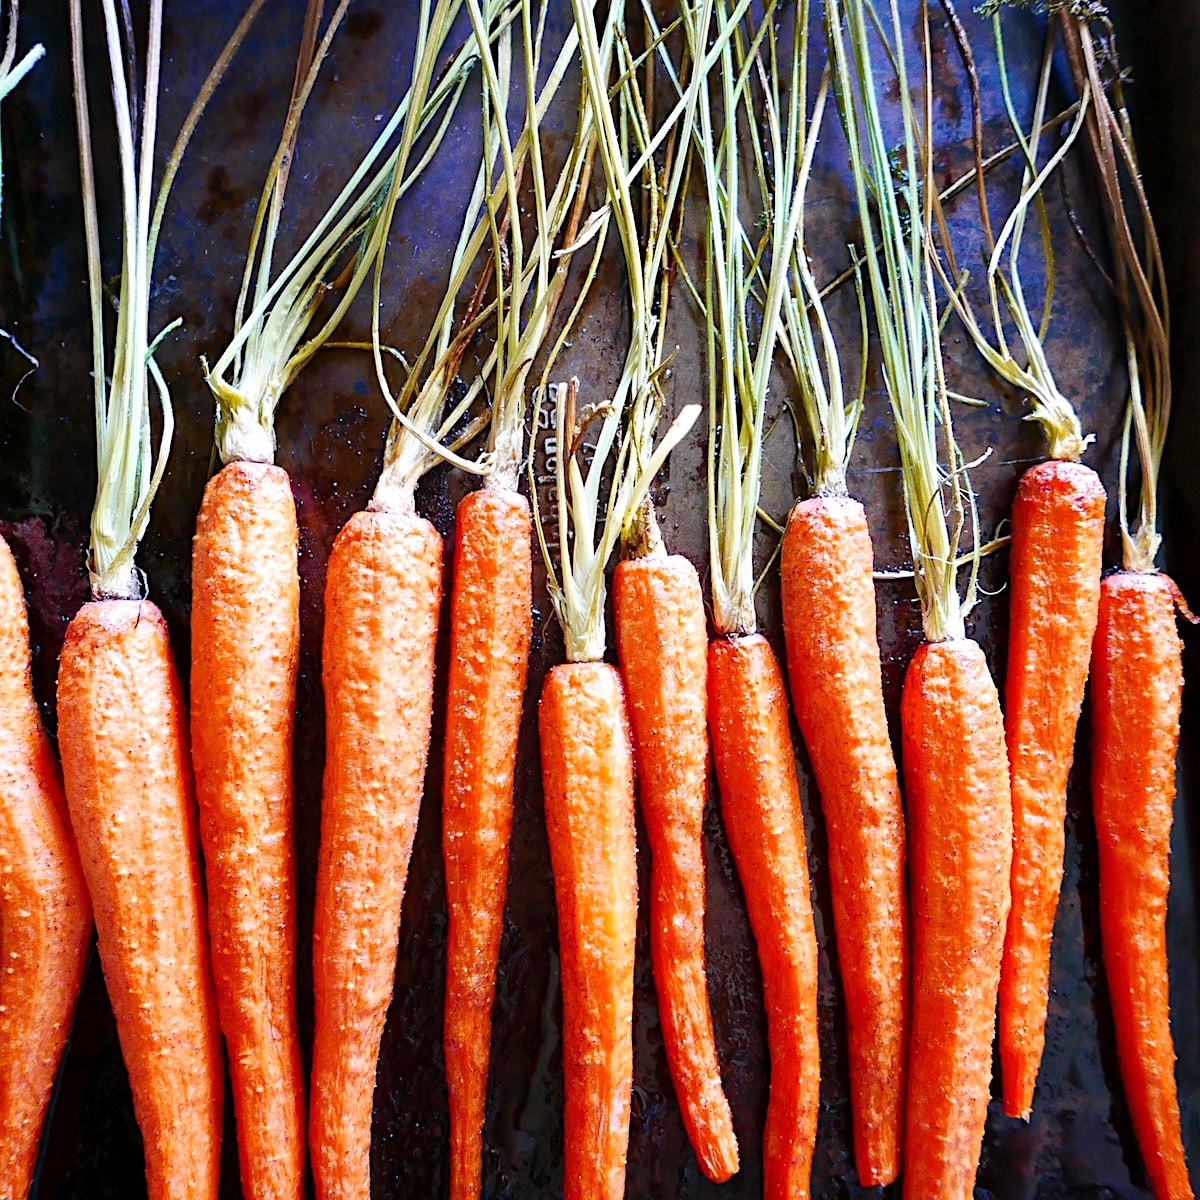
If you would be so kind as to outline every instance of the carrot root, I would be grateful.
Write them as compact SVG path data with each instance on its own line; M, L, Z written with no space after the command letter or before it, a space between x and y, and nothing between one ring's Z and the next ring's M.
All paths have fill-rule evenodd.
M563 1000L564 1140L564 1200L623 1200L632 1084L632 1011L637 892L633 759L623 686L617 671L604 663L585 662L555 666L545 680L539 709L545 812L556 895Z
M651 953L667 1060L689 1139L706 1178L722 1183L738 1171L738 1147L722 1082L709 1005L704 943L706 887L702 824L708 781L707 698L707 634L702 592L696 570L686 558L672 555L626 560L617 565L613 586L615 625L622 672L627 689L641 803L652 852L650 910Z
M846 1008L855 1159L859 1181L865 1186L888 1185L900 1170L908 973L904 878L905 844L903 810L883 699L870 536L862 504L847 497L819 497L797 503L790 514L781 551L782 607L793 708L813 766L827 826L834 920Z
M1129 1110L1149 1183L1156 1200L1191 1200L1193 1194L1182 1143L1169 1005L1166 934L1170 844L1183 673L1172 583L1163 575L1120 572L1103 579L1091 675L1093 798L1098 839L1101 934L1122 1079Z
M768 642L758 634L711 642L709 650L709 708L714 757L726 830L742 884L762 970L771 1063L770 1093L763 1144L764 1200L808 1200L818 1120L820 1072L817 1003L817 944L810 892L805 833L782 672Z

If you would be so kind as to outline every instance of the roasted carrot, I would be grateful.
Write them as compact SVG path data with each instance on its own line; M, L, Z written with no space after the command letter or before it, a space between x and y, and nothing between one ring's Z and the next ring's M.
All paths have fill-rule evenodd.
M145 1149L147 1183L150 1200L215 1200L218 1191L223 1097L221 1049L210 972L184 706L165 621L155 604L138 599L111 599L86 603L67 628L58 677L58 722L66 796L95 916L100 956Z
M0 975L0 1199L25 1200L31 1187L43 1125L84 972L91 929L91 908L68 819L58 765L42 725L32 688L27 614L18 572L7 542L0 536L0 960L4 965Z
M949 640L921 645L906 673L901 709L904 779L908 817L913 981L904 1185L905 1197L971 1200L988 1104L997 990L1008 906L1012 848L1012 813L1000 704L981 649L971 640Z
M908 973L904 882L905 834L898 780L884 708L876 620L872 546L863 506L844 495L824 495L795 504L788 519L781 550L781 600L792 702L816 777L827 829L835 928L846 1011L855 1158L859 1180L868 1187L894 1181L900 1169Z
M448 915L444 1053L450 1103L450 1196L478 1195L493 1001L502 930L513 807L513 778L526 681L531 630L531 520L528 502L516 492L489 485L470 494L457 506L443 793L443 835Z
M710 729L725 826L743 887L762 970L771 1058L770 1096L763 1145L764 1197L768 1200L803 1200L808 1196L817 1129L820 1070L817 1048L817 949L800 798L787 716L787 699L781 670L769 643L759 634L714 640L709 647Z
M1164 575L1122 571L1103 579L1092 669L1092 744L1093 798L1099 851L1101 935L1122 1080L1145 1170L1156 1200L1189 1200L1193 1195L1182 1143L1173 1040L1171 1036L1166 941L1170 846L1182 686L1182 644L1176 629L1176 591Z
M218 1011L228 1050L237 1128L242 1187L249 1198L299 1198L304 1184L304 1094L296 1014L295 865L292 835L292 736L299 635L299 592L295 509L287 473L269 463L234 461L209 480L199 514L193 553L191 705L192 752L207 882L209 931Z
M577 662L553 667L543 687L539 715L546 823L554 875L563 996L564 1128L564 1200L618 1200L625 1195L625 1165L631 1102L633 973L637 896L633 761L623 685L615 668L599 662Z
M651 849L650 933L652 961L668 1063L690 1141L706 1177L722 1183L738 1170L738 1152L728 1101L723 1090L708 1000L704 931L706 885L702 825L709 770L706 621L698 574L686 558L661 552L621 561L614 572L613 597L615 630L622 674L627 690L641 804Z
M1005 700L1006 733L1011 774L1014 832L1012 897L999 994L999 1033L1005 1114L1029 1119L1044 1045L1052 932L1063 870L1066 788L1089 663L1098 607L1106 493L1094 471L1080 463L1052 460L1028 469L1020 480L1012 512L1009 637Z
M442 540L431 524L413 514L372 511L355 514L339 534L330 555L326 584L323 669L326 709L326 753L313 946L315 1013L309 1135L317 1194L323 1200L370 1196L371 1119L379 1049L394 980L403 893L423 786L432 709L434 658L441 593Z

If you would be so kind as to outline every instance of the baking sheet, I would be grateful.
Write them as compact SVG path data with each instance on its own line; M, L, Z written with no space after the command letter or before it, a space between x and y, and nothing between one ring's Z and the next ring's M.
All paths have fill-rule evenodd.
M0 318L41 365L8 400L24 365L10 345L0 346L0 527L13 544L30 599L37 694L52 725L55 665L67 622L87 596L83 557L95 480L85 265L64 4L26 7L21 40L46 42L49 56L3 106L6 182ZM205 118L176 186L158 256L152 325L184 317L158 356L176 397L177 440L139 560L168 619L181 669L187 666L190 536L210 462L212 406L196 360L224 349L257 192L286 108L304 0L274 0ZM1005 1119L992 1103L978 1182L981 1195L1014 1200L1147 1197L1120 1086L1099 947L1096 864L1084 734L1070 790L1065 875L1053 953L1047 1049L1031 1124ZM542 821L534 706L545 672L563 653L538 576L533 654L518 769L509 899L496 1005L485 1158L485 1195L500 1200L554 1197L562 1189L560 1011L552 878ZM309 944L318 831L323 727L319 650L325 558L338 527L367 500L379 467L385 415L363 356L331 351L312 362L279 410L279 461L292 475L301 530L302 632L296 751L301 1023L308 1053L312 1022ZM639 924L635 1006L635 1076L627 1190L629 1198L758 1197L768 1072L761 981L736 874L713 799L704 822L709 875L708 964L718 1045L742 1153L742 1173L719 1189L702 1178L687 1143L667 1072L650 971L645 904ZM425 1200L445 1192L448 1130L440 1045L446 916L440 853L441 706L438 702L427 787L406 894L396 989L380 1060L373 1148L374 1196ZM1198 257L1187 226L1200 193L1196 171L1196 16L1163 0L1138 5L1126 54L1138 80L1139 134L1174 276L1179 364L1195 364ZM39 1193L43 1200L144 1196L140 1142L98 963L92 959L46 1140ZM294 246L404 88L413 35L412 1L353 5L314 94L292 177L283 243ZM1060 278L1048 350L1062 387L1097 439L1088 456L1115 496L1117 443L1124 384L1106 287L1067 221L1068 205L1095 234L1090 180L1079 158L1049 196ZM477 146L470 92L448 144L398 214L385 287L384 325L394 346L416 349L439 299ZM1200 852L1192 791L1197 701L1188 693L1168 925L1180 1094L1193 1178L1200 1169L1200 951L1195 871ZM822 1110L812 1195L821 1199L867 1196L853 1176L844 1037L820 805L797 738L821 946ZM953 322L945 342L951 387L986 400L986 409L961 411L958 428L968 457L992 450L974 474L985 533L1000 526L1022 468L1044 454L1037 429L1020 421L1020 398L999 391ZM880 569L906 566L896 456L877 364L871 364L869 401L850 474L850 489L867 505ZM241 6L220 0L168 5L160 128L171 137ZM585 399L605 396L619 369L628 314L617 267L606 269L560 367L581 375ZM840 133L827 122L810 190L810 251L821 279L839 272L856 233ZM1177 375L1181 405L1165 480L1168 567L1198 600L1193 414L1187 406L1190 372ZM703 433L696 431L674 452L658 496L667 542L706 570ZM957 56L939 12L935 14L938 170L944 183L969 166L969 97ZM911 580L879 582L879 627L889 714L895 720L904 668L921 634ZM680 346L667 392L675 407L707 395L696 315L682 298L671 309L668 338ZM996 554L983 569L984 595L969 624L1003 678L1006 555ZM762 508L781 519L803 482L786 418L768 440ZM1019 97L1028 95L1040 53L1042 23L1023 12L1006 20ZM982 71L988 148L1006 142L987 27L964 11ZM466 478L439 468L420 486L418 506L448 536ZM114 216L113 157L105 120L96 116L106 229ZM769 571L758 604L761 629L781 648L777 583ZM973 261L974 211L968 196L953 221L960 257ZM846 295L836 301L849 370L856 368L856 320ZM222 1198L240 1195L228 1102ZM570 6L561 0L548 36L561 37ZM638 866L645 895L650 860L643 835ZM545 430L539 431L534 467L545 474ZM774 536L763 527L758 562L770 557ZM358 304L351 327L365 335L369 314ZM998 213L1012 178L996 174ZM776 412L789 384L779 376L772 392ZM902 5L915 40L917 5ZM1200 640L1185 630L1189 667ZM692 219L687 254L702 230Z

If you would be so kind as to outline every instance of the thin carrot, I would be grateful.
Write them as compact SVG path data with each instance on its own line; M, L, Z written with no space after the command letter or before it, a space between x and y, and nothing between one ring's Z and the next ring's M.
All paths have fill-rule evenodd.
M883 702L870 536L863 507L849 496L823 495L796 503L789 516L781 551L781 598L793 707L817 778L827 830L835 926L846 1010L855 1158L859 1179L866 1187L894 1182L900 1167L908 995L908 952L904 887L905 833L898 780Z
M423 786L432 709L434 658L441 593L442 540L430 523L411 513L371 511L355 514L339 534L328 561L322 669L326 704L326 756L313 945L315 1016L309 1133L317 1195L324 1199L370 1196L371 1117L380 1043L393 987L404 886Z
M91 908L68 818L57 762L42 725L32 688L27 615L20 580L7 542L0 536L0 960L4 965L0 975L0 1200L25 1200L31 1187L43 1125L84 972L91 929Z
M209 932L219 1015L228 1050L237 1126L242 1186L248 1197L299 1197L304 1186L304 1092L296 1013L295 862L292 835L292 733L299 636L296 512L286 471L269 464L234 460L208 482L199 514L193 553L191 705L192 752L207 882Z
M817 1050L817 950L801 805L787 715L787 698L779 665L769 643L759 634L714 640L709 647L710 728L725 827L742 882L763 975L771 1059L770 1097L763 1143L764 1197L768 1200L803 1200L809 1193L818 1114L820 1066Z
M1175 623L1177 613L1195 621L1171 579L1158 573L1158 483L1172 404L1170 317L1164 260L1141 177L1119 61L1099 47L1111 43L1105 14L1063 12L1059 24L1077 89L1093 97L1088 132L1113 258L1113 278L1124 322L1129 386L1120 458L1118 508L1123 568L1102 581L1092 664L1092 786L1099 855L1101 935L1122 1083L1145 1171L1155 1200L1192 1200L1194 1193L1183 1146L1170 1015L1166 928L1170 873L1170 841L1183 678L1182 645ZM1128 483L1131 444L1136 447L1141 485L1132 498Z
M196 820L189 765L185 709L164 618L152 602L114 598L87 603L69 625L59 666L58 719L66 794L95 915L100 955L145 1148L147 1184L151 1200L180 1197L215 1200L219 1183L223 1071L206 936Z

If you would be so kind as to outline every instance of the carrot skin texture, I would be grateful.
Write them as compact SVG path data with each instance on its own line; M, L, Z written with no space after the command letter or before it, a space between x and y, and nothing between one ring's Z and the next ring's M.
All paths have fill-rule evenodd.
M864 1186L888 1185L896 1179L900 1169L908 991L908 962L904 870L905 844L903 809L883 698L870 535L863 506L848 497L819 497L797 503L789 518L781 550L782 609L792 702L816 777L828 834L834 920L846 1007L855 1158L858 1176Z
M48 1105L84 973L92 924L90 903L69 822L58 766L40 717L32 689L28 625L21 583L8 544L0 537L0 960L5 965L0 973L0 1200L25 1200L31 1186Z
M183 699L171 652L166 623L157 607L148 601L108 600L86 603L67 629L58 678L58 718L66 797L95 916L99 953L143 1139L149 1200L214 1200L218 1193L223 1096L223 1068L205 922L198 836Z
M249 1200L299 1200L303 1191L305 1106L296 1011L296 896L293 827L292 739L299 638L299 593L296 514L287 472L270 464L234 461L208 482L198 518L193 557L191 708L192 751L207 881L209 929L218 1011L228 1050L236 1118L242 1187Z
M764 1200L808 1200L817 1129L820 1073L817 1002L818 952L810 891L805 834L782 672L770 645L761 634L712 641L709 648L709 694L710 728L725 827L742 884L762 970L771 1064L770 1092L763 1145Z
M430 733L435 655L442 576L442 541L431 524L414 515L369 510L353 516L336 538L327 569L323 658L326 717L326 759L316 893L313 954L315 1014L309 1138L317 1196L322 1200L369 1200L371 1120L380 1045L393 988L404 889L423 788Z
M444 1051L450 1110L450 1200L477 1200L481 1189L482 1139L490 1052L491 1020L502 931L512 822L514 776L531 638L531 522L528 502L517 492L486 486L468 495L457 508L443 787L443 841L448 909L447 970L444 1021Z
M1103 579L1092 667L1092 786L1098 842L1101 934L1123 1086L1146 1173L1155 1200L1191 1200L1193 1194L1182 1144L1173 1041L1171 1037L1165 924L1169 886L1169 858L1183 674L1173 586L1164 575L1120 572Z
M622 560L614 573L613 599L617 645L628 699L641 805L652 852L650 910L651 955L667 1059L688 1136L704 1174L715 1183L725 1182L739 1169L738 1148L728 1101L723 1089L710 1012L705 957L706 884L702 826L709 772L707 725L707 629L700 581L693 565L680 555Z
M1030 468L1020 480L1013 507L1010 570L1010 629L1005 695L1005 719L1013 802L1014 840L1012 899L1001 977L998 1025L1005 1115L1029 1119L1044 1046L1052 933L1062 879L1067 785L1098 613L1106 493L1096 473L1080 463L1049 461Z
M1001 958L1009 909L1012 850L1012 807L1003 722L997 692L980 647L970 640L922 644L906 673L901 706L904 782L907 802L912 953L912 996L903 1185L905 1200L972 1200L988 1104Z
M563 997L564 1143L564 1200L623 1200L632 1086L632 1011L637 902L636 839L634 824L634 768L623 684L617 671L606 664L589 662L555 666L545 680L539 710L545 814L555 888Z

